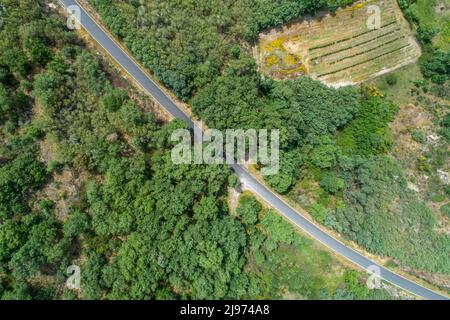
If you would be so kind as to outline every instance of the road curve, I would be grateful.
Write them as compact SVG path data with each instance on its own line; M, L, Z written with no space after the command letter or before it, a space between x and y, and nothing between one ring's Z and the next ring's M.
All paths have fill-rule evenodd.
M370 273L376 272L384 280L402 289L422 298L432 300L448 300L449 298L424 287L389 270L364 256L333 237L319 228L312 222L291 207L284 201L262 184L244 168L238 165L231 165L232 169L237 175L245 186L258 195L266 202L286 218L309 235L329 248ZM194 121L175 104L146 74L134 61L89 15L76 0L58 0L67 9L71 6L78 6L80 15L79 19L81 25L109 54L115 61L121 65L124 70L140 84L145 91L153 97L174 117L185 121L191 129L198 128Z

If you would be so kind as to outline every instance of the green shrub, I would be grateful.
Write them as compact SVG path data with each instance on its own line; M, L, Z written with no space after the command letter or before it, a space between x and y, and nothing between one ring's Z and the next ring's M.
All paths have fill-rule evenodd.
M429 161L429 159L425 156L421 155L423 156L419 156L417 160L417 166L420 171L427 172L429 173L432 172L432 166Z
M317 203L315 203L308 208L309 212L313 218L317 221L321 223L324 223L327 218L327 217L329 214L329 210L321 205Z
M446 52L442 50L438 49L439 50L435 50L430 58L422 60L421 64L421 68L423 73L425 77L431 79L434 83L441 84L445 83L450 77L450 52Z
M442 213L443 214L449 217L450 217L450 204L446 204L442 206L441 206L440 210Z
M393 86L397 84L398 80L398 79L397 75L396 75L392 73L390 74L386 77L386 83L391 86Z
M321 187L323 187L327 192L331 194L335 194L336 192L341 190L344 188L345 184L344 180L333 173L327 173L320 182Z
M431 24L425 24L427 25L421 24L420 23L418 30L418 34L420 39L425 43L431 43L432 40L437 33L437 30L435 26Z
M268 234L268 238L278 243L290 244L294 242L295 234L293 227L281 217L278 213L273 210L267 210L264 214L261 221L261 227L266 230Z
M446 196L442 194L434 194L431 198L433 202L438 202L436 203L442 202L446 200Z
M231 188L237 188L239 185L239 181L238 177L234 174L230 174L228 177L228 186Z
M241 219L243 223L247 225L251 225L255 224L258 220L258 213L262 210L262 206L254 196L245 194L239 198L239 203L237 209L236 207L236 212Z
M417 142L422 144L426 142L426 134L421 130L416 130L411 133L411 135L412 139Z
M102 97L102 102L105 108L110 111L116 111L121 108L121 107L128 99L128 95L126 90L122 89L114 89L112 90L111 90Z

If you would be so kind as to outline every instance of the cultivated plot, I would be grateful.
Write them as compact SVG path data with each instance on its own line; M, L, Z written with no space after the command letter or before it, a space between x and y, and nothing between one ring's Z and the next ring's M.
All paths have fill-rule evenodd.
M312 77L332 86L354 85L382 74L386 73L417 60L421 54L421 50L399 8L395 0L373 0L371 1L360 1L349 7L340 9L335 13L321 13L314 17L309 17L299 22L295 22L282 28L274 29L260 35L260 41L255 51L261 70L266 74L277 79L291 78L304 74L308 74Z

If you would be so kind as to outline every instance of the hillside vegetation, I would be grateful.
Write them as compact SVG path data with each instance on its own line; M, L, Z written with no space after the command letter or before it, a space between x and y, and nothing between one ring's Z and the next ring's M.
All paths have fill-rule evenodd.
M249 51L258 33L269 27L277 26L304 13L314 13L327 3L313 1L236 1L232 3L209 1L163 1L159 2L145 1L143 6L133 1L90 0L108 26L121 39L137 58L182 99L191 102L193 112L211 127L220 129L231 128L280 128L282 135L281 171L278 175L266 177L268 184L277 192L285 194L305 207L316 220L340 232L375 254L391 256L398 265L446 275L450 275L450 235L438 232L436 216L408 187L403 168L387 155L393 144L393 137L389 125L396 115L399 108L374 87L331 89L307 77L301 77L292 80L274 81L261 76ZM425 54L421 64L426 78L443 85L448 82L448 52L433 49L432 54ZM417 32L427 52L427 34L422 26ZM138 22L142 16L146 18L143 23Z
M170 140L171 132L185 125L177 121L161 124L152 113L144 112L128 84L123 82L106 67L102 67L100 58L86 50L75 33L67 31L63 20L42 1L28 0L0 0L6 9L0 36L0 109L2 114L0 128L0 294L3 299L158 299L191 298L199 299L282 298L294 295L303 298L375 299L392 297L384 290L368 290L364 283L367 276L346 268L307 239L295 233L293 228L273 212L267 211L251 196L245 195L240 198L236 212L230 213L227 203L230 170L224 166L179 166L172 163L170 155L173 144ZM69 290L65 285L69 265L81 266L81 290Z

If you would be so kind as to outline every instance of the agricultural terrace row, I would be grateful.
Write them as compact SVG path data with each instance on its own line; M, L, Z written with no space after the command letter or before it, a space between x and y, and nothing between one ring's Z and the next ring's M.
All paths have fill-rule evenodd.
M255 51L261 70L266 74L276 79L291 78L305 73L329 85L336 86L356 84L417 60L421 53L420 47L412 35L408 24L405 20L395 0L373 0L371 1L360 1L349 7L340 9L334 14L323 12L314 17L309 17L299 22L294 23L279 30L273 30L260 35L260 42ZM371 19L377 12L372 10L373 6L380 9L380 24L373 29L373 24L367 22L377 23L377 19Z

